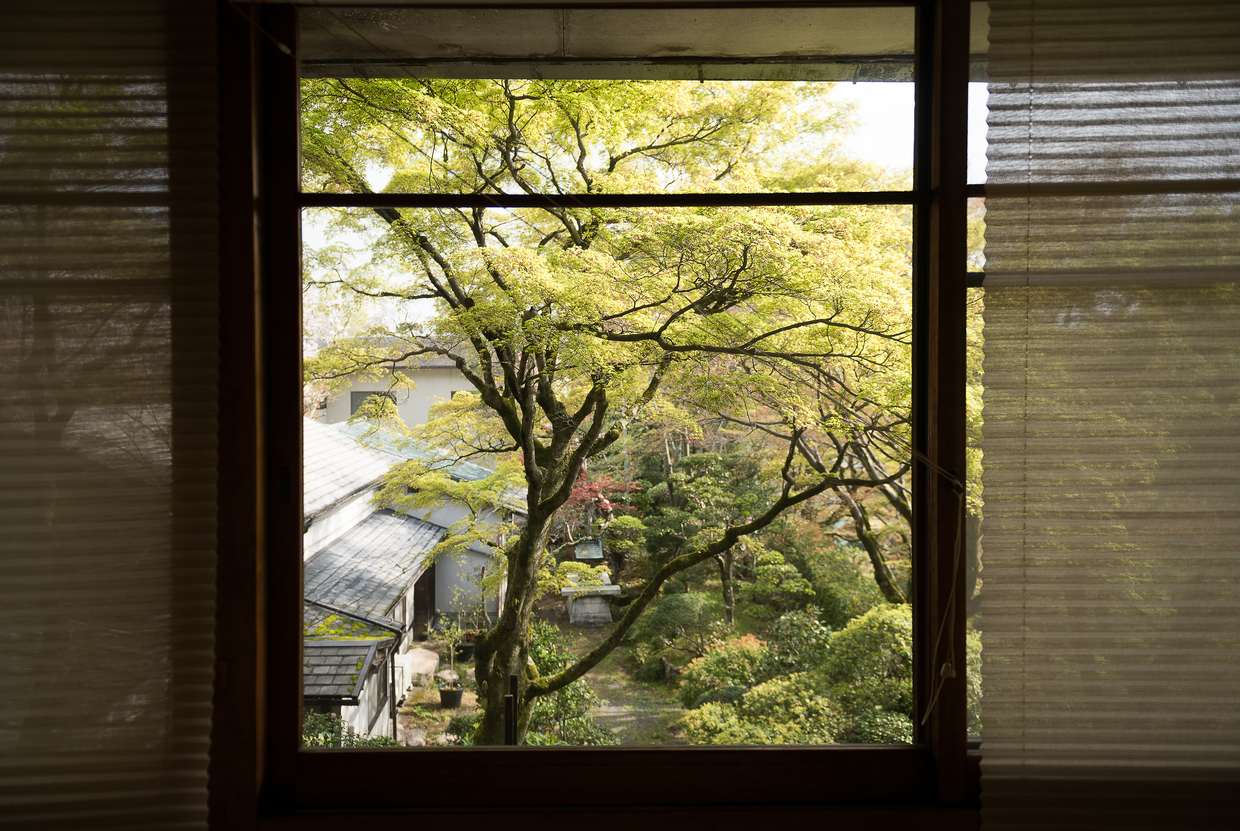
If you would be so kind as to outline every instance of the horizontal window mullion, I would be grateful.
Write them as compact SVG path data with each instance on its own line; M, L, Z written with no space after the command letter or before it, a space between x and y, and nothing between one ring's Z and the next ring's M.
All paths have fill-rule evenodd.
M915 205L929 203L930 193L916 191L878 191L866 192L764 193L724 194L439 194L352 194L298 193L298 207L309 208L552 208L687 207L768 207L810 205Z

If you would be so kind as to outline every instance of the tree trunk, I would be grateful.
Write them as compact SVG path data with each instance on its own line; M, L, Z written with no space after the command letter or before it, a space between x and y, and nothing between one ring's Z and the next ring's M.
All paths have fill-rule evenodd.
M854 521L854 528L858 539L866 550L872 565L876 584L887 601L896 604L903 604L908 602L907 598L896 583L894 576L886 563L876 535L872 532L867 513L862 505L854 499L852 495L842 488L834 488L835 492L847 506Z
M504 722L505 698L509 691L509 677L514 674L518 676L518 717L517 744L524 740L533 701L526 698L526 690L530 677L528 645L530 618L537 595L538 565L546 552L551 525L550 518L531 515L513 548L508 551L508 591L497 624L476 646L476 680L479 685L478 698L484 712L482 720L474 736L475 745L503 745L505 736Z
M734 548L730 548L715 557L718 565L721 579L725 622L730 628L734 623L734 609L735 605L733 576L735 555Z

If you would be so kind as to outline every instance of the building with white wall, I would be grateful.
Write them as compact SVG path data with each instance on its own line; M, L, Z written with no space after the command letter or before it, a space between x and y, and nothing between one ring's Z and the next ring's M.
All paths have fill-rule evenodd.
M475 391L450 359L440 356L421 356L417 358L389 364L376 375L362 377L355 375L345 379L340 389L327 395L325 405L317 410L314 417L329 424L345 422L370 395L388 395L395 401L400 418L408 425L424 424L428 419L430 407L438 401L451 399L456 392ZM412 383L394 383L397 372Z

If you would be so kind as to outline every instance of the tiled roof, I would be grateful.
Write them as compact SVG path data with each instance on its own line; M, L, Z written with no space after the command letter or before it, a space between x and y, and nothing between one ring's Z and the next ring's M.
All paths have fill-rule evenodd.
M303 645L303 694L305 698L321 698L355 700L368 673L378 646L377 642L305 641Z
M359 641L368 640L382 641L392 638L394 633L360 617L353 616L310 603L303 603L303 637L314 640Z
M303 466L304 514L310 517L350 495L365 489L379 480L393 464L405 460L400 456L362 445L351 437L313 419L303 418Z
M400 461L409 460L422 461L431 466L440 467L431 452L407 437L401 436L387 429L360 421L353 424L343 422L330 425L335 429L368 447L400 457ZM444 465L450 477L460 481L479 481L491 475L494 471L473 463L462 461ZM526 507L523 495L514 490L503 493L500 501L504 507L524 514Z
M386 616L389 609L425 569L425 555L444 537L445 529L408 516L385 510L373 513L309 558L304 565L304 596L307 601L324 604L349 614L356 614L397 627L402 624Z
M433 463L433 458L430 451L411 440L384 428L375 426L360 421L352 424L342 422L330 425L335 429L352 438L364 446L398 456L401 461L414 460ZM460 481L480 481L494 472L479 465L467 462L456 462L447 467L450 476Z

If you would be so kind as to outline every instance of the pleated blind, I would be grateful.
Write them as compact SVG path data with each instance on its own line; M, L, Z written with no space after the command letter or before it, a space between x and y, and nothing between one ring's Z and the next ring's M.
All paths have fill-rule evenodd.
M984 829L1234 828L1240 817L1240 285L1240 3L1222 1L991 0L984 379L982 816Z
M217 357L215 5L209 0L43 0L0 6L0 634L0 826L75 829L204 827L213 647Z

